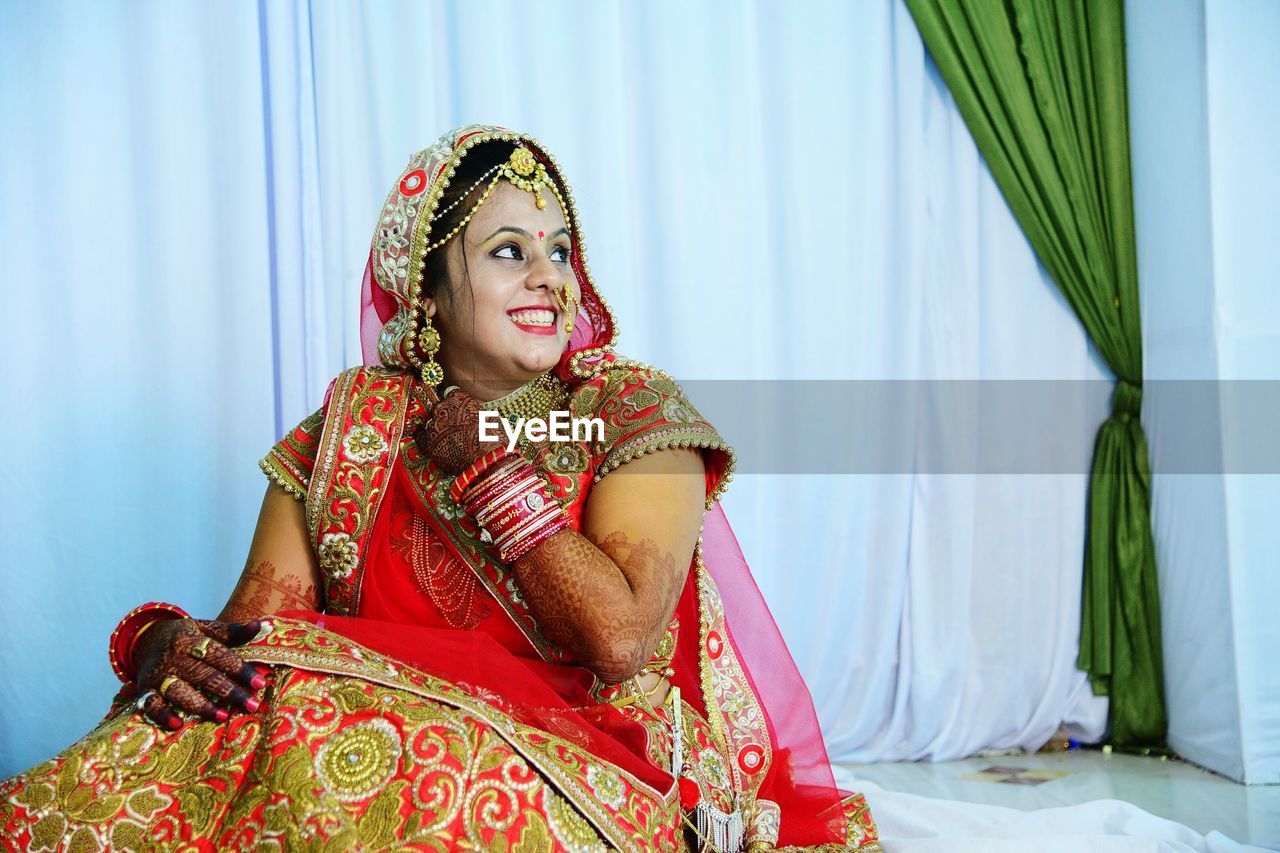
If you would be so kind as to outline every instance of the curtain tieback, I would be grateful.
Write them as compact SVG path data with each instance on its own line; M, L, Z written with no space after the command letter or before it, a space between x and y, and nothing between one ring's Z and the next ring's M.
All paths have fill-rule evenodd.
M1125 423L1129 422L1131 418L1140 418L1143 390L1141 384L1132 382L1121 377L1116 382L1111 399L1112 416Z

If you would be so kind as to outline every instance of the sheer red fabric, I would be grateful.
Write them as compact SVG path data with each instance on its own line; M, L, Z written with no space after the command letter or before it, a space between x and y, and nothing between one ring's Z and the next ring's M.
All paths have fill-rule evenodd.
M851 794L837 789L810 693L757 586L722 508L717 503L705 516L703 534L703 562L720 591L732 642L767 716L774 747L774 762L759 795L782 805L779 843L800 845L826 843L844 838L844 819L839 803Z

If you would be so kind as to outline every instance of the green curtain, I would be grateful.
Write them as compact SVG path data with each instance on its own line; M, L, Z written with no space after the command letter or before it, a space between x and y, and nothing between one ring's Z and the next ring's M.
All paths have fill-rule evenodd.
M1150 477L1146 439L1139 417L1142 394L1142 356L1128 135L1123 0L906 0L926 44L1014 215L1038 255L1117 378L1109 417L1097 432L1090 486L1079 666L1088 673L1095 693L1110 695L1111 741L1119 747L1162 746L1166 732L1157 576L1150 520Z

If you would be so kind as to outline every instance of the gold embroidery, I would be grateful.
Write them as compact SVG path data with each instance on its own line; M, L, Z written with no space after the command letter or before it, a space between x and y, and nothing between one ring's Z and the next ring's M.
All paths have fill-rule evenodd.
M175 849L187 838L201 838L217 849L289 848L380 849L410 845L439 850L517 845L543 850L553 838L572 849L676 850L673 802L569 742L520 723L454 685L401 666L307 624L278 618L267 636L242 649L249 660L293 664L271 672L259 714L234 716L227 724L194 723L175 733L157 731L127 707L59 757L2 784L0 808L27 848L78 846L90 849L127 845L129 849Z
M648 454L671 448L686 448L720 451L724 456L724 466L719 479L706 499L706 506L709 510L727 488L736 465L736 455L711 424L707 423L685 397L678 384L664 372L629 360L619 359L590 383L597 390L577 392L584 401L577 406L582 409L588 399L595 405L592 414L602 419L605 425L605 435L597 450L598 457L593 482L597 482L609 473L628 462Z
M357 613L367 538L386 492L387 483L395 463L409 403L408 378L399 372L369 368L355 368L340 375L332 388L306 506L306 518L324 577L326 611L347 616Z
M310 415L278 442L259 463L261 470L288 493L299 500L305 500L315 459L317 444L324 421L324 412L322 408Z
M396 772L401 752L400 740L394 726L382 719L373 719L328 736L315 757L316 776L335 797L344 802L357 802L368 798L381 791Z

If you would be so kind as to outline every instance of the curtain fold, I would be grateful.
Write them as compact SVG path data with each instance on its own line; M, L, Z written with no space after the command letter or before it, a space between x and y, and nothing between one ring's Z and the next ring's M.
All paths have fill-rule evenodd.
M1150 483L1147 443L1140 419L1142 392L1142 352L1129 154L1122 0L906 0L923 38L1012 211L1037 254L1117 379L1111 410L1096 439L1090 487L1079 664L1089 675L1095 693L1111 697L1111 741L1119 747L1162 745L1166 731L1157 576L1150 515Z
M713 379L925 381L941 392L894 413L887 431L908 436L919 454L893 473L766 474L753 419L715 421L743 460L725 505L750 564L812 692L834 761L956 759L986 748L1038 749L1065 722L1087 741L1101 737L1107 705L1075 666L1091 428L1106 415L1105 371L1000 195L902 0L780 4L754 0L727 17L708 4L544 2L519 31L492 25L524 14L520 0L392 4L260 3L224 15L205 4L144 0L126 5L51 1L0 5L0 114L12 117L0 147L0 316L16 318L0 344L12 442L0 514L22 529L5 540L8 595L1 600L0 777L22 770L72 742L97 722L116 683L102 648L118 618L141 601L164 598L203 615L216 613L236 582L266 483L255 463L282 431L320 405L329 379L358 356L357 294L378 209L406 157L451 125L492 120L532 132L552 148L569 174L592 253L593 274L622 321L622 352L672 372L702 407ZM1051 436L1063 467L1056 473L947 473L976 433L957 430L956 388L997 390L1004 380L1046 381L1083 401ZM871 456L882 434L839 429L843 441ZM527 44L573 43L530 62ZM760 419L788 414L770 409L760 383Z

